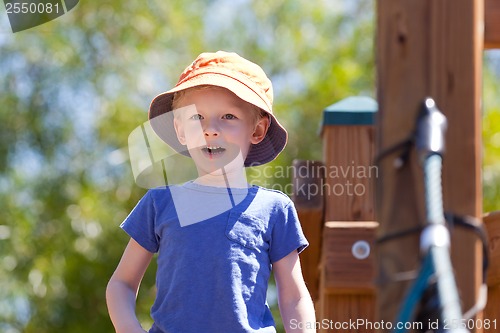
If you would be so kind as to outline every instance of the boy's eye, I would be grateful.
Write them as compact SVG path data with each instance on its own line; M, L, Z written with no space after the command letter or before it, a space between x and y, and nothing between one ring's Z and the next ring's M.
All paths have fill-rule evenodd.
M227 120L236 119L238 118L234 115L232 114L225 114L223 117L223 119L229 119Z
M192 115L189 119L196 120L202 120L203 118L203 116L199 114L194 114L196 115Z

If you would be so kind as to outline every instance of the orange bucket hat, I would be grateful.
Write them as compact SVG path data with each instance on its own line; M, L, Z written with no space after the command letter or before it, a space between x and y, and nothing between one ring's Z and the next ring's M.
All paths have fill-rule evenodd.
M221 87L227 89L243 100L258 107L270 116L270 124L266 136L260 143L252 145L245 161L245 166L254 166L264 164L275 159L284 148L287 142L288 135L285 129L277 120L272 111L273 95L272 84L260 66L234 53L220 51L213 53L203 53L197 57L193 63L184 70L174 88L155 97L151 103L148 116L153 128L160 138L181 154L189 156L188 148L178 141L173 124L173 116L164 117L172 110L172 104L175 92L202 85L209 85Z

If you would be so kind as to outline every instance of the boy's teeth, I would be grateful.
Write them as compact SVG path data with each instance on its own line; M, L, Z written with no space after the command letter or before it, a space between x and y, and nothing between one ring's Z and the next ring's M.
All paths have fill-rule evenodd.
M202 149L204 150L211 154L215 154L223 152L225 149L221 147L217 146L208 146Z

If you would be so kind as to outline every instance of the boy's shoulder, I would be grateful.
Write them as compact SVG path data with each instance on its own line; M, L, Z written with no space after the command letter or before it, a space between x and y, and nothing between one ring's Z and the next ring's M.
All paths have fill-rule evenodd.
M157 187L149 189L148 190L144 195L142 200L150 201L153 205L167 202L171 201L171 199L172 195L170 186L160 186L162 187Z
M171 190L170 191L170 186L160 186L162 187L157 187L149 189L145 195L146 196L150 196L154 198L155 197L159 196L163 196L167 194L170 194Z
M283 192L279 190L273 189L268 188L259 186L255 186L257 189L257 195L261 201L273 202L273 203L282 205L284 207L290 205L288 204L293 204L293 203L289 196Z
M288 198L289 200L289 196L283 192L279 190L265 187L258 185L254 185L254 187L258 188L258 190L271 196L275 196L281 198Z

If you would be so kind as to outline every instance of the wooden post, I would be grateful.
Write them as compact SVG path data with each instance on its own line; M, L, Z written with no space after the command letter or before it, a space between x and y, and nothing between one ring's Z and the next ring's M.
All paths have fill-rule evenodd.
M323 232L318 318L320 324L328 321L329 325L320 327L320 332L358 332L350 327L337 327L332 325L340 325L359 318L373 322L375 318L374 255L372 251L375 239L375 231L378 225L374 220L373 183L378 174L376 167L372 165L375 147L373 123L377 105L373 99L366 97L351 97L327 107L324 111L322 131L325 171L325 215L326 221ZM358 327L360 332L367 331L362 327Z
M319 268L320 264L323 225L324 217L324 204L323 187L325 175L324 174L324 165L321 161L293 160L293 188L292 199L296 207L303 231L310 244L306 251L303 252L300 257L304 279L313 300L317 304L319 300L319 280L320 272Z
M483 40L482 25L484 14L482 0L447 0L433 1L411 0L379 0L377 4L377 84L379 108L379 119L377 127L379 152L407 138L412 133L417 112L425 96L434 97L438 106L448 118L447 149L444 159L443 180L445 210L459 214L480 217L482 212L480 102ZM377 191L377 209L380 236L412 228L422 223L424 216L423 194L421 172L414 155L410 155L409 166L396 170L393 163L397 154L392 154L380 163ZM411 271L418 267L418 233L385 243L378 247L377 265L379 285L378 292L378 320L394 321L400 303L408 286L408 281L400 278L403 273ZM480 284L481 260L480 246L475 236L456 229L452 241L452 256L464 309L470 308L475 302Z
M326 168L325 193L327 204L325 214L326 221L374 221L374 196L373 181L378 175L377 167L373 165L373 161L375 149L374 119L378 107L376 102L368 97L349 97L324 109L324 115L321 134L323 139L323 156Z
M485 0L484 7L485 5L485 10L484 45L484 49L500 48L500 1L496 0Z
M486 214L483 219L488 233L490 266L488 272L487 280L488 286L488 302L484 311L484 323L497 319L496 326L496 330L495 330L493 326L489 329L492 331L500 331L500 318L498 315L500 307L500 211ZM485 333L489 331L485 329Z

